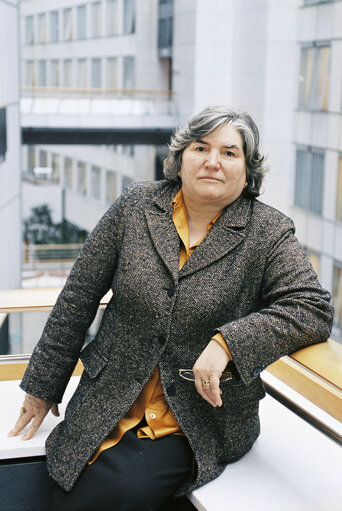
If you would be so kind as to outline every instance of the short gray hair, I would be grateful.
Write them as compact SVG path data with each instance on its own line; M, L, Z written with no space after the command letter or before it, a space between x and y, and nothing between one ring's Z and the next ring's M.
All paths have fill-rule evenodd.
M240 134L243 142L243 149L246 161L247 185L242 192L249 197L257 197L260 193L260 189L264 175L267 170L264 163L265 159L259 152L259 131L252 117L246 112L235 111L225 106L218 106L216 107L207 107L189 120L187 124L177 129L172 137L168 147L169 153L164 162L164 175L167 180L176 181L180 179L178 174L181 169L183 151L187 147L196 139L205 137L217 129L223 126L234 126Z

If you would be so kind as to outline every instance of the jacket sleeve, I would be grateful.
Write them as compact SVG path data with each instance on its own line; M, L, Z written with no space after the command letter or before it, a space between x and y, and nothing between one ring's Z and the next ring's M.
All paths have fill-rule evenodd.
M30 362L20 385L23 390L37 397L59 403L62 398L66 386L76 364L85 339L86 332L95 317L101 299L110 288L116 268L119 242L124 229L126 194L121 196L104 215L91 233L78 256L64 286L48 319L40 339L32 354Z
M248 315L228 323L217 329L224 337L229 347L235 365L243 381L248 384L255 378L259 376L260 372L273 362L284 355L292 353L306 346L324 341L329 337L333 318L333 309L330 303L330 294L320 286L315 273L309 261L294 234L294 227L292 221L285 219L275 235L268 242L265 248L268 252L264 271L260 302L261 306L259 310Z

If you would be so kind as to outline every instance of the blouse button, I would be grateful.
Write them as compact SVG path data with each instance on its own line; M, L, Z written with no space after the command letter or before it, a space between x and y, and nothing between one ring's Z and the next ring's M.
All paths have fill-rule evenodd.
M154 413L150 413L149 416L151 419L155 419L156 418L156 414Z

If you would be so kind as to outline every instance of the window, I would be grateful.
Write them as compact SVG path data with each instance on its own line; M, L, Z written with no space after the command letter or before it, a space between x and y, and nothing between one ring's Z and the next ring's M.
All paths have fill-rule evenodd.
M47 29L46 14L44 13L38 15L38 42L41 43L45 43L47 40Z
M7 121L6 108L2 107L1 109L0 107L0 163L4 162L6 158L7 146Z
M73 187L73 178L72 159L67 157L64 160L64 184L65 188L70 189L74 188Z
M63 86L66 88L68 88L72 87L72 60L70 59L66 59L68 60L64 60L63 69Z
M78 59L77 64L77 87L83 89L87 87L87 63L86 59Z
M117 58L112 57L107 59L107 83L106 85L108 89L118 89L118 62Z
M317 214L322 214L324 177L324 153L318 150L310 148L305 149L297 149L296 166L295 193L295 204L298 206Z
M331 3L337 0L304 0L304 6L307 5L311 5L323 3Z
M60 156L56 154L52 154L52 160L51 164L52 168L52 174L54 181L59 182L60 180Z
M160 19L159 23L158 36L158 45L159 49L167 49L171 47L172 47L173 24L173 19L169 17L168 18Z
M115 200L117 196L116 178L116 174L112 171L107 171L106 176L106 203L108 204L112 204Z
M118 0L107 0L107 11L106 15L107 27L107 35L114 35L118 33L119 29L119 25L118 20L119 20L118 7Z
M50 41L53 42L58 42L59 40L59 34L58 11L52 11L50 14Z
M94 88L101 88L101 81L102 83L101 76L101 60L100 58L96 58L91 60L91 87Z
M72 10L71 8L67 8L63 10L63 40L66 41L71 41L73 38L72 16Z
M94 198L98 200L100 200L101 196L101 171L100 167L92 166L91 171L91 194L92 198Z
M29 172L32 173L33 173L33 171L36 166L36 160L35 147L31 145L28 146L27 159L27 167Z
M38 86L41 87L46 87L47 84L46 79L46 61L42 60L41 59L38 63Z
M28 45L33 45L34 43L34 23L33 16L27 16L25 19L25 43Z
M299 106L303 108L323 110L328 110L328 102L330 71L330 45L314 45L314 46L302 48L301 55L301 68L299 94Z
M311 250L312 249L307 249L306 251L309 259L313 268L319 278L320 272L320 254L316 252Z
M78 162L77 167L77 178L78 176L77 183L77 188L79 193L83 195L86 195L87 191L87 183L86 168L86 164L82 162Z
M39 167L44 168L48 167L47 166L47 152L43 150L40 150L39 153Z
M54 87L59 87L60 83L59 72L59 61L57 60L53 60L51 61L50 72L51 70L50 74L51 86Z
M342 155L340 155L338 161L338 166L337 187L336 208L336 219L342 221Z
M123 20L123 32L126 33L134 33L135 31L135 0L124 0L124 4L123 5L124 9Z
M123 176L122 179L122 191L124 191L127 187L128 186L132 183L133 183L133 179L127 176Z
M337 263L334 265L333 278L333 303L335 310L334 321L334 325L339 332L342 337L342 267L341 263Z
M26 62L26 86L29 87L35 87L36 83L35 76L34 61L30 60Z
M87 35L86 24L86 5L81 5L77 7L77 35L78 39L85 39Z
M123 89L134 89L135 75L135 64L134 57L128 56L123 58Z
M102 24L101 9L101 2L95 2L91 4L92 18L92 37L100 37L102 34L102 29L101 22Z

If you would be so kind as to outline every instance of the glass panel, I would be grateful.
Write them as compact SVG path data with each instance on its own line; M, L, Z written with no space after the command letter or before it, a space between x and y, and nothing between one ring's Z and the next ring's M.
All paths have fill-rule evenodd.
M312 152L312 168L311 179L310 202L310 210L315 213L320 214L322 213L323 194L324 182L324 154L320 153Z
M35 167L36 167L35 148L34 146L28 146L27 163L27 165L28 171L32 173Z
M40 150L39 153L39 167L47 168L47 152L44 150Z
M38 42L41 43L45 43L47 40L47 29L46 14L44 13L38 15Z
M316 253L309 250L308 251L308 257L313 267L313 268L319 278L320 272L320 255Z
M123 62L123 89L134 89L135 77L135 61L134 57L128 56L129 57L124 57Z
M25 19L25 42L27 45L31 45L34 44L34 25L33 16L27 16Z
M134 181L131 177L125 176L123 176L122 181L122 191L124 191L126 187L130 185Z
M296 168L295 191L295 203L296 205L306 209L308 208L309 200L310 174L310 155L309 151L300 149L301 150L297 150L296 159Z
M111 171L107 171L106 176L106 202L107 204L111 204L116 200L117 196L116 175L115 173Z
M77 33L78 39L85 39L87 35L86 24L86 5L82 5L77 7Z
M68 8L63 10L63 40L67 41L72 40L73 36L72 17L72 8Z
M68 59L64 61L64 74L63 72L64 79L63 77L64 83L64 87L69 88L67 87L72 87L72 60L70 59Z
M92 198L99 200L101 199L101 171L100 167L92 166L91 171L91 194Z
M49 311L35 311L28 312L5 314L0 321L0 355L31 354L35 346L41 335L49 315ZM93 340L99 327L103 314L103 310L98 310L95 318L92 324L88 330L85 337L85 345ZM62 286L66 278L61 278L60 286Z
M334 266L333 281L333 303L335 310L334 322L334 326L339 330L342 336L342 268L338 266Z
M73 188L73 176L72 159L67 157L64 160L64 184L66 188L71 189Z
M108 58L107 61L107 88L110 89L118 89L118 59L113 57L114 58Z
M123 32L126 33L134 33L135 31L135 0L124 0L124 7L123 28Z
M41 59L38 63L38 86L41 87L46 87L47 83L46 76L46 61L42 60Z
M329 72L330 62L330 49L329 45L324 47L318 48L317 69L316 87L315 94L315 102L314 106L319 109L323 110L327 110L328 106L329 80L330 76Z
M159 19L158 47L161 48L170 48L172 45L172 34L173 20L174 19L170 18Z
M314 48L302 48L301 53L301 73L299 79L299 106L308 108L310 103L310 98L312 85L313 75L313 66Z
M87 183L86 168L86 164L82 162L78 162L77 166L78 170L78 184L77 189L78 187L78 192L83 195L86 195L87 191Z
M50 78L51 82L50 85L53 87L59 87L60 83L59 70L59 61L57 60L52 60L50 70L51 70L50 74Z
M101 14L101 2L96 2L91 5L92 15L92 37L100 37L102 34L101 25L102 21Z
M337 186L336 207L336 218L341 221L342 221L342 156L340 156L338 160L338 167Z
M35 76L34 62L31 60L26 62L26 86L29 87L35 87L36 83Z
M54 154L52 154L52 164L51 162L52 170L52 175L53 179L55 182L59 182L60 180L60 155Z
M57 42L59 39L59 32L58 15L58 11L52 11L50 14L50 41L53 42Z
M107 35L114 35L118 33L119 29L119 25L118 20L119 22L118 7L118 0L107 0L107 16L106 14L107 22Z
M91 87L94 88L101 88L102 79L101 76L101 60L100 58L96 58L91 60Z
M77 62L77 84L78 88L83 88L83 89L87 87L87 64L86 59L79 59Z

